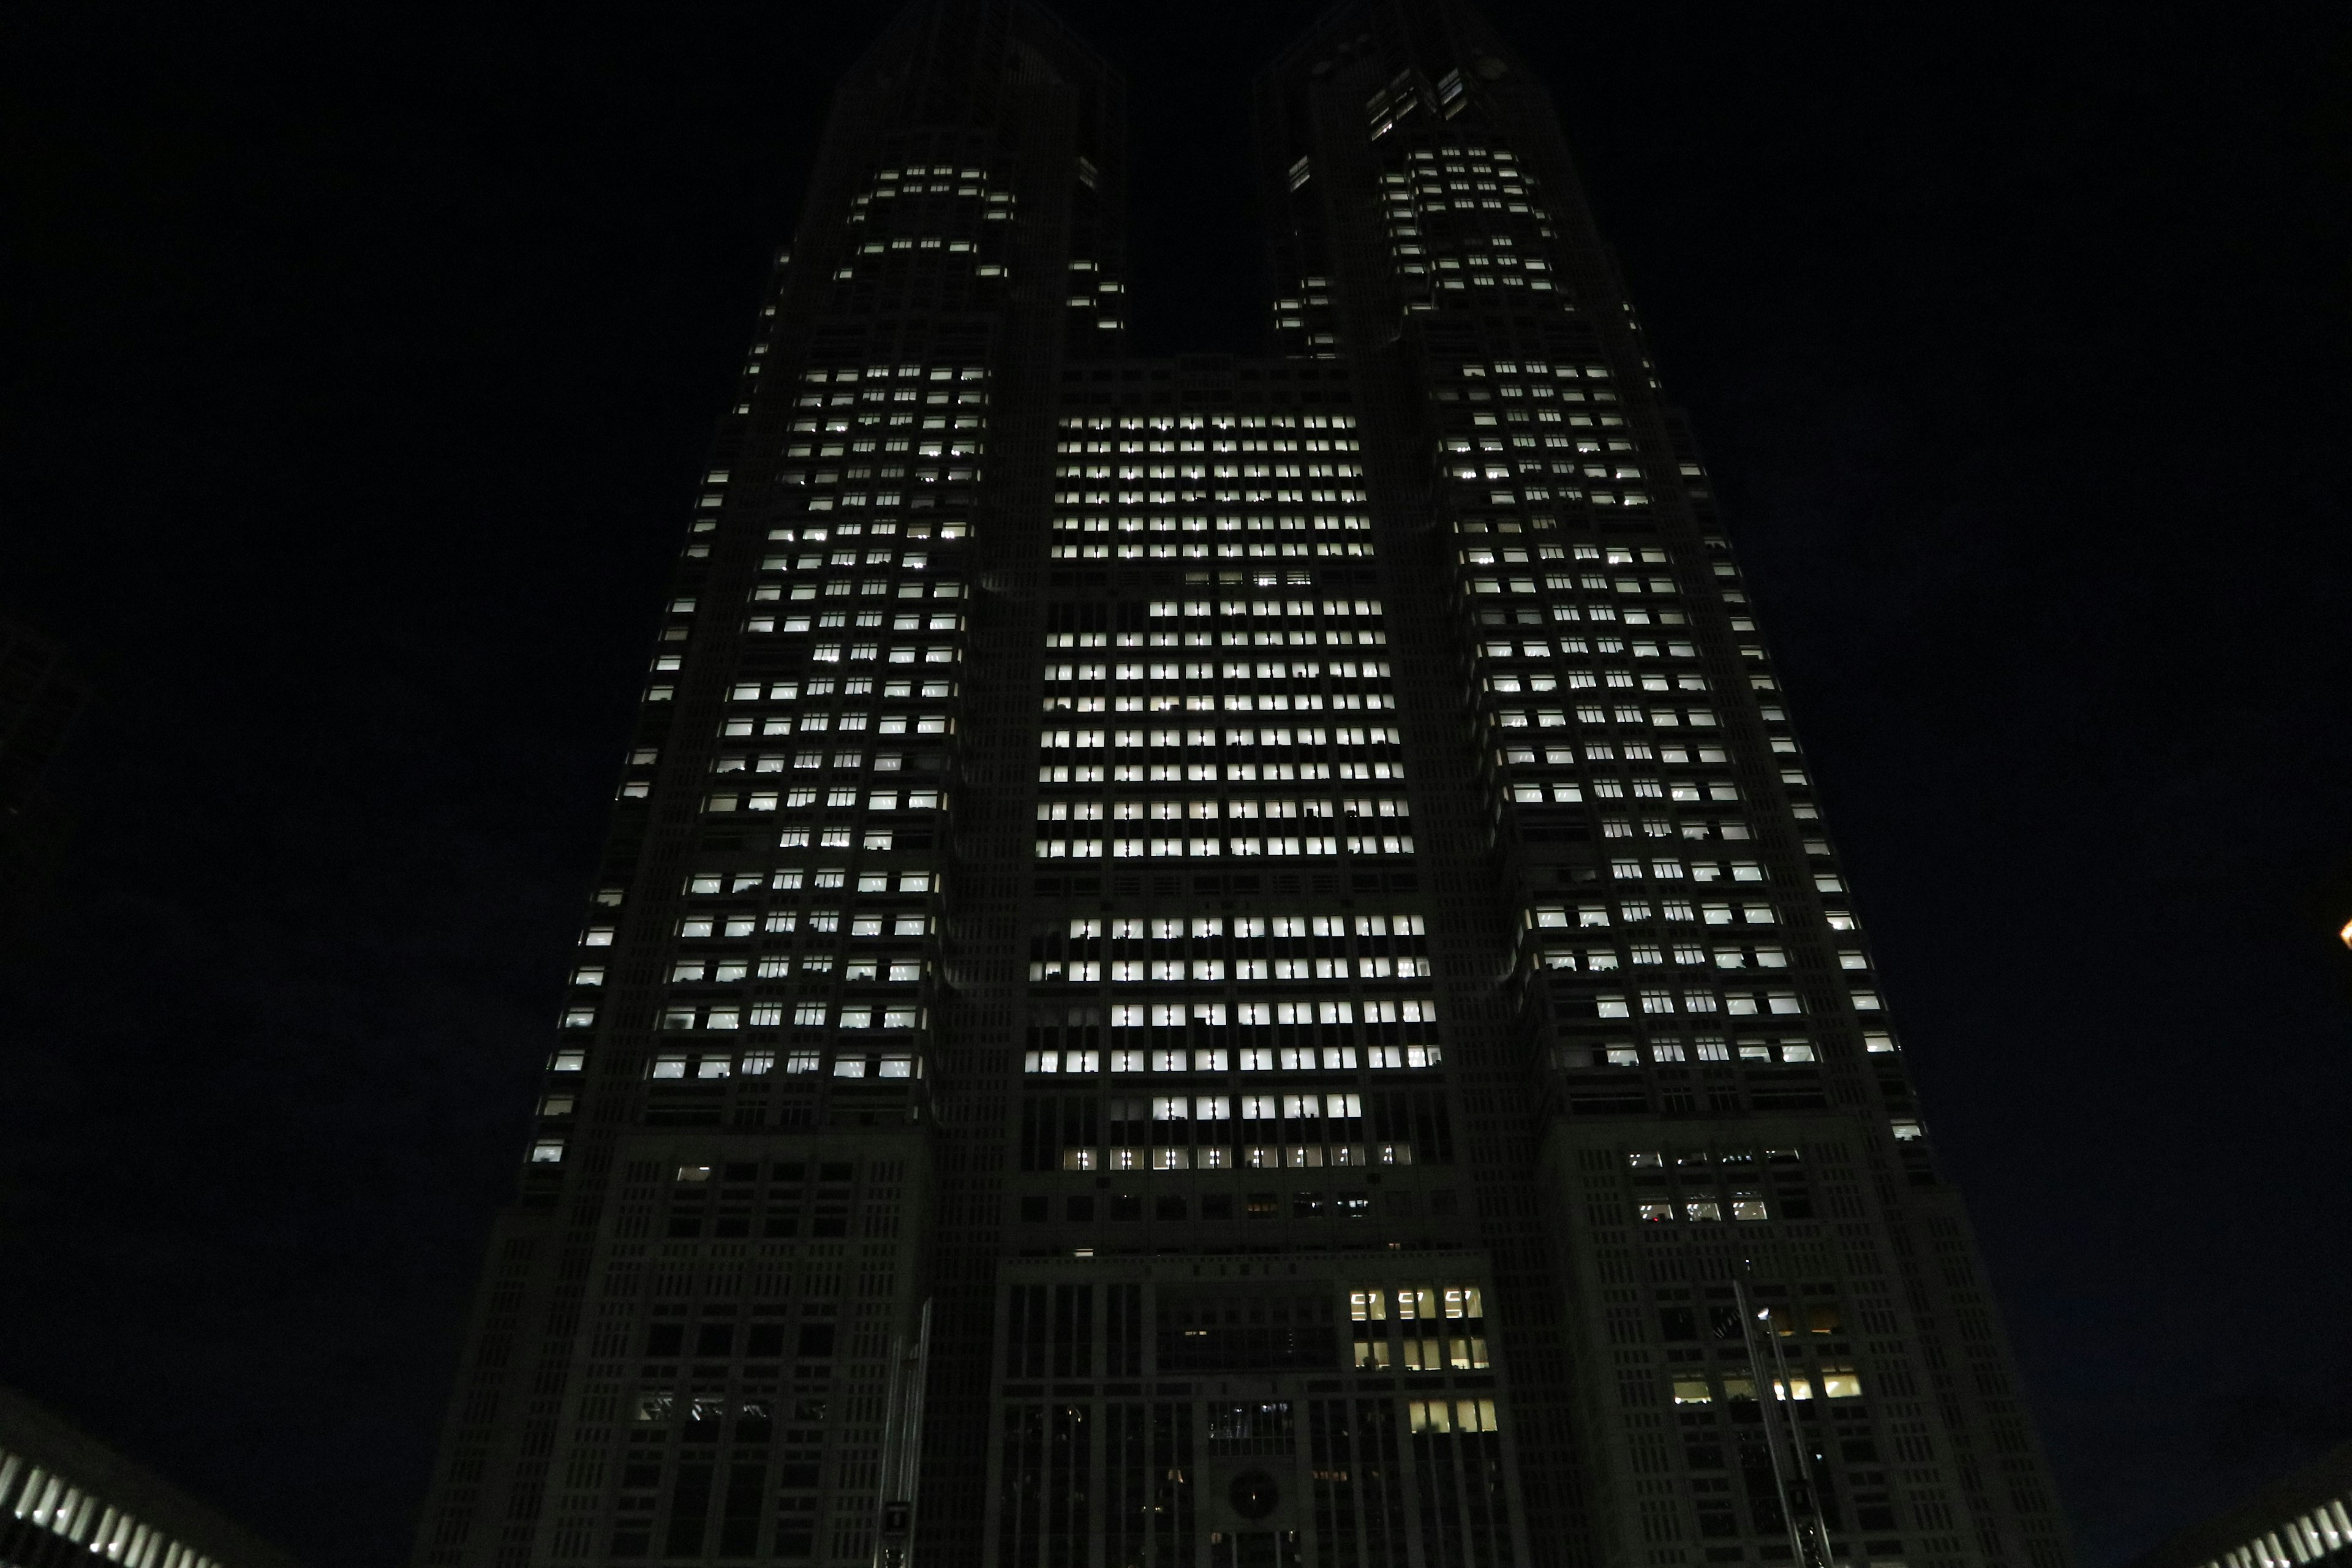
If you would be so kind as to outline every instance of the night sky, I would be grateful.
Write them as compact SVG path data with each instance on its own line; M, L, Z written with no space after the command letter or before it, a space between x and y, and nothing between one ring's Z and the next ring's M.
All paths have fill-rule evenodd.
M74 837L0 964L0 1375L322 1566L404 1561L488 1217L509 1188L655 620L712 421L734 381L770 253L791 231L830 86L887 14L882 7L472 8L465 16L64 5L0 18L0 609L60 637L99 692L51 779ZM2349 32L2340 5L1614 6L1496 0L1491 15L1549 81L1669 387L1694 412L1951 1172L1968 1194L2088 1568L2105 1568L2352 1431L2346 1113L2352 960L2331 934L2352 909L2352 541L2345 501ZM1246 198L1246 79L1313 12L1292 0L1220 7L1086 1L1061 13L1129 73L1135 143L1133 312L1140 352L1255 347L1260 243Z

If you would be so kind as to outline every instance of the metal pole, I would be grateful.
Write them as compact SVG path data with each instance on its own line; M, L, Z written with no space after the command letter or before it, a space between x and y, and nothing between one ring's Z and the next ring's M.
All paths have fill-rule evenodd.
M877 1525L874 1568L909 1568L919 1468L924 1394L926 1386L931 1305L927 1299L922 1307L917 1332L911 1346L902 1338L897 1344L889 1392L877 1505Z
M1769 1308L1759 1315L1765 1325L1766 1337L1772 1349L1780 1385L1788 1392L1788 1432L1804 1493L1803 1500L1817 1550L1813 1559L1826 1568L1833 1568L1834 1561L1820 1506L1820 1482L1808 1458L1802 1430L1796 1417L1793 1384L1790 1377L1784 1350L1769 1321Z
M1735 1299L1758 1400L1764 1408L1764 1433L1777 1492L1795 1562L1811 1565L1816 1563L1799 1527L1794 1501L1782 1463L1780 1441L1771 1410L1771 1381L1767 1379L1754 1340L1756 1316L1744 1281L1734 1279Z

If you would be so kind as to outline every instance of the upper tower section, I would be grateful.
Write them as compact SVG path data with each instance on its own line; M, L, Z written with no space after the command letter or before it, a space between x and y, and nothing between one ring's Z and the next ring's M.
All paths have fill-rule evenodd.
M1125 92L1108 63L1027 0L940 0L905 10L845 79L837 92L793 247L779 320L824 322L845 342L864 322L908 315L996 316L1028 307L1063 311L1069 347L1086 354L1116 348L1124 329ZM1065 296L1082 292L1084 305L1064 306Z
M1276 310L1276 331L1297 353L1366 352L1397 338L1415 315L1583 319L1640 363L1639 344L1622 337L1624 311L1545 89L1486 23L1458 0L1363 0L1330 13L1274 62L1255 89L1260 173L1275 280L1286 295Z

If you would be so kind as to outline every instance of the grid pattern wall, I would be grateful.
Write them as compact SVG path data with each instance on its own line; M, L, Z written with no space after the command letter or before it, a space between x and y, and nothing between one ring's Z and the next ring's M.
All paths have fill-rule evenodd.
M1355 1568L1622 1563L2064 1568L2051 1496L1958 1201L1938 1176L1896 1032L1706 478L1586 214L1549 107L1501 46L1451 0L1370 0L1328 17L1259 81L1260 175L1272 230L1271 358L1128 356L1117 79L1043 15L1013 0L956 0L902 16L848 85L693 506L515 1206L500 1220L418 1552L426 1568L650 1561Z
M1570 1557L1659 1563L1829 1559L2063 1563L2066 1548L1955 1200L1937 1177L1887 1009L1696 452L1660 395L1655 366L1595 234L1542 91L1475 16L1449 5L1370 4L1339 13L1281 60L1259 88L1262 185L1276 223L1275 272L1301 280L1275 322L1300 352L1350 362L1362 389L1376 512L1393 497L1435 524L1398 640L1447 656L1479 821L1424 822L1424 843L1471 827L1506 896L1521 1057L1548 1094L1535 1217L1510 1202L1480 1204L1509 1338L1516 1265L1556 1270L1566 1305L1560 1383L1523 1375L1517 1403L1538 1415L1557 1389L1562 1421L1534 1420L1523 1442L1546 1481L1529 1499ZM1814 1295L1832 1354L1775 1382L1757 1373L1760 1347L1820 1349L1811 1338L1741 1331L1715 1351L1684 1348L1677 1301L1706 1302L1751 1289L1763 1302ZM1750 1362L1742 1377L1681 1402L1667 1373L1719 1353ZM1755 1425L1726 1445L1698 1436L1717 1409ZM1458 1028L1454 1043L1482 1060L1486 1042ZM1697 1515L1677 1500L1726 1494Z
M226 1568L220 1560L176 1538L166 1530L25 1454L0 1447L0 1561L33 1565L98 1561L131 1568Z

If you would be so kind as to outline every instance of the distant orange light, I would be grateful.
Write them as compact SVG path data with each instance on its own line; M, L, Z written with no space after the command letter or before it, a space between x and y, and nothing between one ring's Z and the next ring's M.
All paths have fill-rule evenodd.
M2347 921L2339 931L2339 937L2347 948L2352 948L2352 921Z

